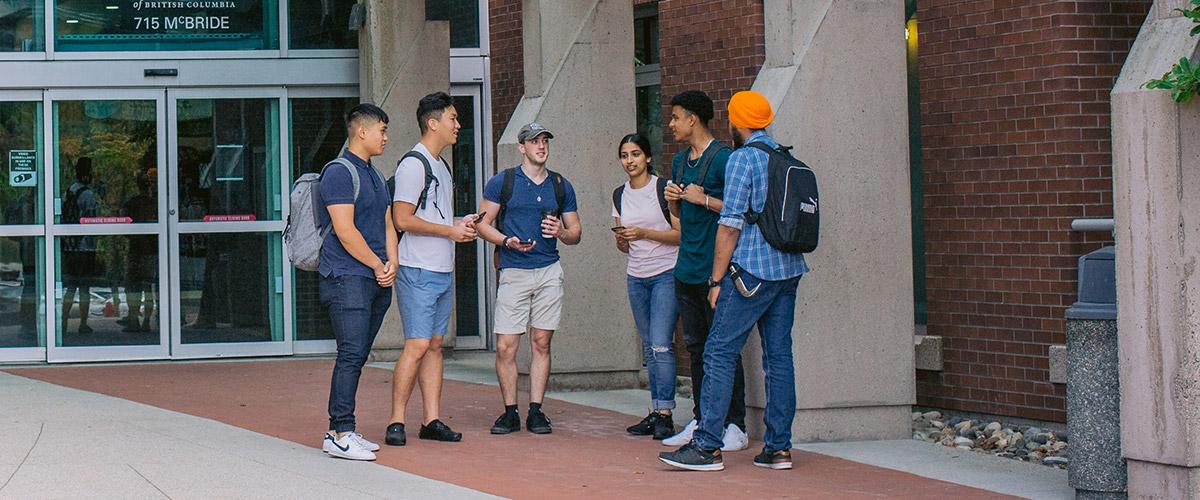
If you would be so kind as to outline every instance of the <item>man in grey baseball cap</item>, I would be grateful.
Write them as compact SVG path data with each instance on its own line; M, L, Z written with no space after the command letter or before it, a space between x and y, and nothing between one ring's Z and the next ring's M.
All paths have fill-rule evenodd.
M523 126L520 130L517 138L519 143L524 143L542 134L546 135L547 139L553 139L554 135L551 131L539 123L533 122Z
M557 245L576 245L581 239L581 226L574 189L563 176L547 168L551 139L555 136L545 127L537 122L524 125L519 131L517 148L522 158L522 164L505 170L487 182L478 213L487 213L476 227L480 237L498 247L500 275L495 304L496 362L497 376L505 409L491 429L491 434L508 434L519 430L516 354L521 336L529 332L532 351L530 378L529 412L525 424L527 430L541 435L552 432L551 423L542 410L543 399L549 375L551 340L560 323L563 293L563 277Z

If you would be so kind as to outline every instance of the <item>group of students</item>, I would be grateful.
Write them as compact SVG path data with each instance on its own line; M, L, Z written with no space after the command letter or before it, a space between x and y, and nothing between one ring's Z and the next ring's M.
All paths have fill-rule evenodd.
M516 356L521 335L529 332L532 356L526 430L540 435L552 432L551 421L541 409L551 364L550 345L562 315L563 277L557 246L578 244L582 235L574 188L565 177L547 168L552 132L537 122L522 126L517 137L522 163L490 178L477 213L453 220L453 175L440 153L458 140L457 112L449 95L439 92L421 98L416 113L422 139L400 160L393 180L386 180L369 162L386 147L388 116L370 103L357 105L347 116L348 145L340 161L354 168L324 168L318 191L333 224L320 249L320 296L329 311L338 348L329 398L330 425L322 449L334 457L371 461L380 447L356 431L354 412L358 380L395 288L406 344L394 370L392 411L385 444L405 445L406 407L415 382L421 387L424 414L418 438L457 442L463 437L439 419L443 371L442 344L451 311L455 244L479 238L498 246L500 272L495 306L496 368L504 409L491 428L492 435L519 432ZM687 91L672 98L670 128L676 139L689 145L674 157L671 180L657 177L648 140L632 133L618 142L618 163L630 179L613 192L614 241L618 250L628 254L627 285L633 316L642 341L652 401L650 414L626 431L651 436L679 449L659 455L664 464L691 470L723 470L722 452L746 449L744 376L739 352L756 324L762 337L767 396L765 447L753 463L772 469L791 469L791 424L795 409L791 332L798 280L808 270L802 254L782 252L768 244L759 228L745 217L764 210L769 152L749 145L779 146L765 131L775 115L765 97L752 91L736 93L728 105L735 150L715 140L707 125L714 115L713 102L704 92ZM681 319L691 366L694 395L693 419L677 433L671 413L675 406L675 359L671 342L677 319Z

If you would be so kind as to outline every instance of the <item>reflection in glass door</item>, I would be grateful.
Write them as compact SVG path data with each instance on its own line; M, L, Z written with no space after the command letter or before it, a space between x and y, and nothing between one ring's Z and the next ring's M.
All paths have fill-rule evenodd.
M42 179L44 173L43 134L43 105L41 91L26 93L0 93L0 165L7 169L7 174L0 178L0 361L39 361L45 359L46 331L44 327L45 303L45 272L42 265L45 253L44 246Z
M161 299L164 288L165 262L158 257L163 254L163 201L159 194L165 178L159 167L165 158L161 139L165 129L162 91L105 91L102 95L51 91L52 178L46 184L48 198L54 201L45 208L49 241L46 251L50 269L54 310L50 316L54 339L48 346L48 361L78 361L161 358L169 354Z
M454 208L456 218L475 213L482 191L483 179L483 136L480 103L481 91L478 85L462 85L452 87L453 100L461 127L452 155L455 192ZM455 251L455 311L454 324L456 349L486 349L487 329L487 272L485 262L485 245L480 239L472 242L457 244Z
M235 355L289 354L291 336L284 309L290 278L284 274L281 232L283 228L280 135L282 92L220 91L220 99L201 91L168 91L171 155L171 275L173 290L179 291L174 299L172 347L173 357L209 357Z

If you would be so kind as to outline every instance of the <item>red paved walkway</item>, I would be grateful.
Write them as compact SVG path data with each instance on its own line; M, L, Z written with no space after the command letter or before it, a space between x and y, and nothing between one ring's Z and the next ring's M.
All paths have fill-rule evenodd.
M1007 498L998 494L816 454L795 452L795 470L773 471L752 467L751 460L760 443L753 443L750 451L727 454L725 472L704 473L669 470L655 458L665 448L650 439L626 436L623 429L637 418L609 411L548 399L545 407L555 426L554 434L539 437L526 432L496 437L487 433L497 412L497 388L447 380L444 389L444 421L465 435L461 443L437 443L415 439L417 425L411 425L408 447L386 447L378 453L379 464L498 495L519 498L577 498L583 496L630 499L635 498ZM316 454L327 423L326 402L332 360L288 360L254 362L47 367L11 369L7 372L60 385L91 391L207 418L314 447ZM358 397L358 429L368 438L382 443L390 406L390 370L365 369ZM420 418L419 388L408 409L410 423Z

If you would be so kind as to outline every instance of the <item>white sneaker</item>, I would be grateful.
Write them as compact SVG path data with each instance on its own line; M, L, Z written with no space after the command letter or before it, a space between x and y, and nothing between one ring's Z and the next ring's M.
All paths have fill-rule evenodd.
M748 448L748 435L740 429L737 425L731 423L726 427L723 437L723 444L721 448L723 452L741 451Z
M693 419L687 424L681 432L671 437L661 440L662 445L674 447L681 446L691 441L693 437L693 434L698 425L697 421Z
M373 461L377 458L374 453L368 450L353 437L355 433L349 433L338 439L332 434L326 433L323 444L323 451L334 457L355 460Z
M353 431L350 435L353 439L357 441L359 445L371 452L375 452L380 450L380 445L376 443L372 442L368 440L361 434Z

